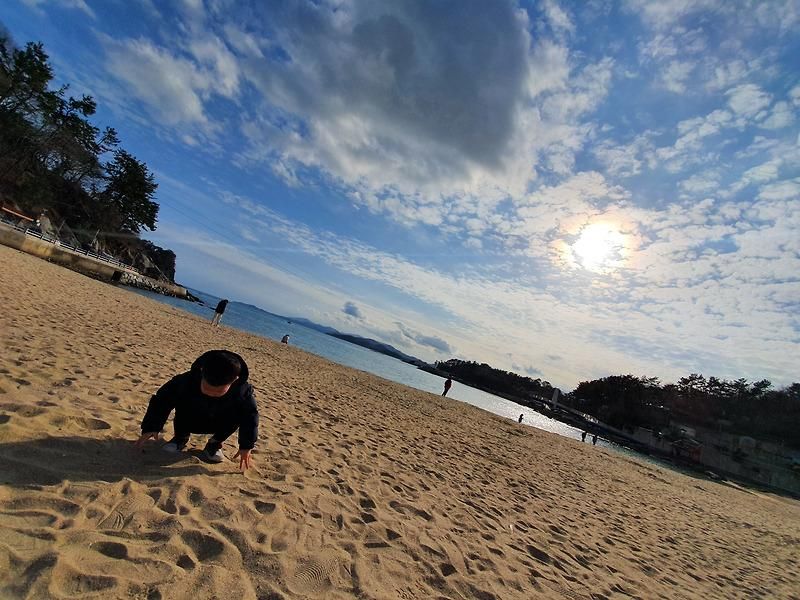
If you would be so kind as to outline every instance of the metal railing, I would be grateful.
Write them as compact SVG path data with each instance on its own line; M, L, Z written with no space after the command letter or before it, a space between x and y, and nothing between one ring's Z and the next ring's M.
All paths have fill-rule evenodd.
M115 266L129 270L141 275L141 272L136 268L117 259L110 255L101 254L88 250L83 249L70 244L65 243L58 239L48 235L41 231L38 227L24 226L7 218L4 214L0 214L0 222L26 234L46 242L51 243L61 248L64 248L81 255L108 263Z

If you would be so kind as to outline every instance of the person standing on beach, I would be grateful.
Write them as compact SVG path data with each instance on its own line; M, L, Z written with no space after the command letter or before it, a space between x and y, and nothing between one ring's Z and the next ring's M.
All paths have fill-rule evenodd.
M524 414L520 414L518 419L518 423L520 423L520 425L523 421Z
M587 431L583 431L581 435L582 443L583 441L584 443L587 436Z
M282 337L281 342L281 343L285 344L289 344L288 343L290 336L289 334L286 334Z
M226 299L222 299L218 304L215 310L215 314L212 320L212 326L218 326L222 316L226 308L229 301Z
M248 367L240 355L224 350L212 350L201 355L192 365L190 370L174 377L159 389L150 401L141 426L141 435L135 444L140 448L148 439L157 440L171 412L175 410L173 438L161 448L170 453L180 453L188 443L191 433L212 434L200 456L204 461L221 464L225 459L222 449L223 442L238 429L239 450L233 458L239 458L239 469L250 468L251 453L257 439L259 415L252 386L247 382L249 374Z
M596 445L597 441L597 436L595 433L592 438L592 445Z
M442 396L446 396L450 389L452 385L452 379L449 375L448 377L444 384L444 390L442 394Z

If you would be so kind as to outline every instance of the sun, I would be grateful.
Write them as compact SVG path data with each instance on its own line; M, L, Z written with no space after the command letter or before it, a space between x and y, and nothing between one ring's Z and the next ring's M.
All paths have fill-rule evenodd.
M594 223L584 227L581 231L576 242L572 246L572 250L576 259L585 269L596 272L607 271L621 264L621 260L625 249L625 240L623 234L613 225L609 223Z

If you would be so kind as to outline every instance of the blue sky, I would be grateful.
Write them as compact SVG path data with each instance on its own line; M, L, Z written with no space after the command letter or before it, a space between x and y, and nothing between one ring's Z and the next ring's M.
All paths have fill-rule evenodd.
M778 385L797 380L800 350L800 6L797 1L637 0L579 2L291 0L264 3L221 0L12 0L0 6L0 18L17 42L44 41L61 81L99 100L97 124L117 127L125 147L148 164L159 181L159 229L148 237L178 253L177 279L192 287L386 341L425 360L465 357L547 380L568 390L582 380L618 373L649 374L670 381L694 371L725 377L769 378Z

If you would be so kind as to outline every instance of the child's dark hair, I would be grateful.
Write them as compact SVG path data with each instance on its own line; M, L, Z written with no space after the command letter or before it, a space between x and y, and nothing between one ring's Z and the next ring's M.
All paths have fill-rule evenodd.
M213 386L220 386L232 383L241 374L241 364L238 358L232 354L225 352L216 352L208 356L202 365L202 378L209 384Z

